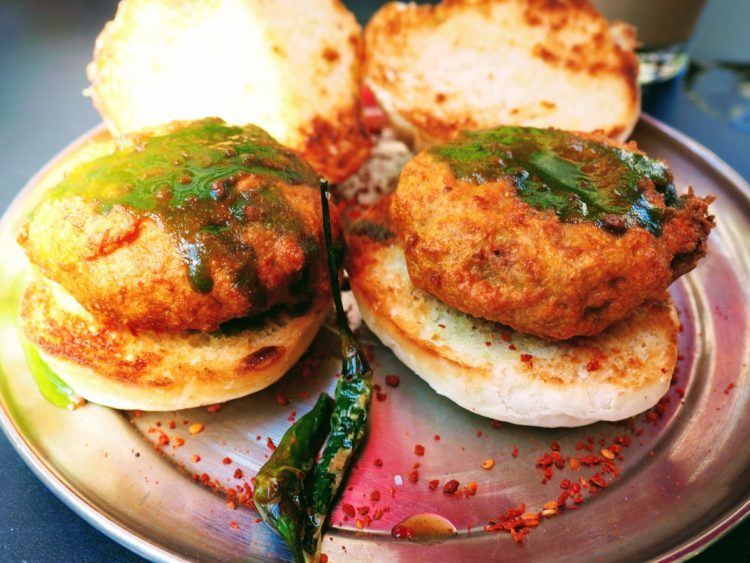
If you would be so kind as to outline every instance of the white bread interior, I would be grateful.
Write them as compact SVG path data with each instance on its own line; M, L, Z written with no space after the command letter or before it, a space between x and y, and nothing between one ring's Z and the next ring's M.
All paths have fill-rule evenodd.
M391 2L380 8L367 25L365 31L365 80L397 129L418 151L431 144L452 139L461 129L478 129L506 125L549 127L588 132L600 129L613 138L624 140L632 131L640 112L640 93L637 81L638 62L634 52L634 34L621 24L614 28L585 1L563 0L553 3L542 0L445 0L436 6Z
M283 144L301 153L319 172L335 182L347 177L366 157L369 144L360 124L361 30L353 15L337 0L308 0L302 4L293 0L121 0L115 18L107 23L96 42L93 60L88 68L89 94L114 136L176 120L219 117L232 124L258 124Z

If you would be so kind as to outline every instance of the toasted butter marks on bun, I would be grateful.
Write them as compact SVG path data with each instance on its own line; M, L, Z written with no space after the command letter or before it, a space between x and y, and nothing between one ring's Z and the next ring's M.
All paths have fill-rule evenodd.
M329 291L326 267L318 260L324 243L315 171L261 129L252 125L230 126L216 118L187 122L177 122L100 144L106 148L88 161L78 161L55 186L45 191L42 203L35 209L18 239L32 262L49 277L61 284L90 312L131 328L161 331L212 330L230 319L262 313L277 304L294 304ZM338 215L334 212L334 233L338 233Z
M601 420L621 420L652 407L667 390L677 360L677 339L679 323L675 309L668 296L645 303L629 316L598 335L561 342L552 342L515 332L510 328L461 313L415 287L410 280L403 253L388 218L387 201L377 205L347 232L348 257L346 265L355 297L365 323L397 357L441 394L477 414L512 423L547 427L584 425Z
M122 0L114 19L106 24L96 42L93 60L87 69L91 86L87 91L111 131L118 135L175 120L220 117L236 125L255 123L308 160L319 173L338 183L358 168L369 152L369 141L360 121L361 29L352 14L337 0L310 0L303 6L291 0L187 0L178 2L159 0Z
M222 402L259 391L281 378L304 353L324 322L328 309L328 299L319 299L302 312L274 311L253 319L238 321L215 333L184 332L167 334L148 331L135 332L121 326L97 320L57 283L37 275L28 285L22 299L20 314L20 326L27 338L35 345L46 362L76 393L90 401L119 409L175 410Z
M549 126L581 131L601 130L611 137L625 139L632 130L640 112L640 92L637 81L638 65L632 34L619 24L614 33L606 20L585 0L445 0L435 6L392 2L385 5L372 17L365 30L365 80L397 128L420 149L430 144L451 139L461 130L486 128L502 124L510 125Z

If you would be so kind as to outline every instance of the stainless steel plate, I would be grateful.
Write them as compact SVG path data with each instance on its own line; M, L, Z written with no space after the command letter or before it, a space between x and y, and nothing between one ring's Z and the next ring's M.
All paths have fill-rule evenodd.
M386 397L373 402L370 434L325 536L324 551L333 560L577 560L582 558L607 560L680 559L695 553L733 526L750 511L750 394L748 384L750 261L750 187L710 152L650 117L643 117L633 137L648 153L668 159L680 186L693 185L699 194L716 194L717 230L712 234L710 253L697 270L672 287L683 325L677 379L659 410L624 424L600 424L577 429L544 430L506 425L496 428L436 394L373 340L376 379ZM139 554L158 560L268 560L288 557L282 544L247 507L227 508L224 491L247 483L270 453L266 439L278 442L293 412L305 413L320 390L334 388L336 367L334 337L324 330L315 345L321 360L315 368L297 369L267 391L226 405L217 413L201 409L172 413L123 413L91 404L70 413L47 404L37 392L25 366L14 327L16 299L27 265L14 240L20 223L55 170L55 163L24 190L4 217L0 229L3 269L0 273L1 423L21 456L51 490L89 522ZM616 462L620 477L605 474L609 486L592 496L585 488L581 506L544 521L518 547L506 533L488 533L482 526L522 501L534 512L559 495L561 479L589 478L601 467L557 470L546 485L536 462L556 440L564 456L583 457L590 442L595 455L618 436L629 435L632 441ZM392 526L408 515L422 512L438 512L458 527L458 536L437 544L398 541L390 535ZM357 531L357 518L346 517L341 503L368 508L371 518L379 507L383 515ZM440 490L448 479L477 484L476 495L447 495ZM382 383L388 373L401 376L398 389ZM198 421L206 426L200 434L190 434L189 426ZM420 463L416 484L408 478L416 463ZM490 471L480 466L487 457L497 462ZM426 447L423 457L414 454L417 443ZM435 492L427 485L433 478L441 481ZM370 501L373 490L379 491L380 501Z

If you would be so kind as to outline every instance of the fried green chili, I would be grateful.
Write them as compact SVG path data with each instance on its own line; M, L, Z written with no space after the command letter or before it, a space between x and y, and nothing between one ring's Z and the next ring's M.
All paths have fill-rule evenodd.
M305 531L304 548L313 559L318 550L323 527L330 508L350 463L365 434L368 409L372 393L372 371L364 353L348 325L341 299L335 251L332 238L327 196L327 182L321 181L321 195L329 270L341 342L341 350L343 361L340 377L335 390L335 406L332 418L330 435L312 475L309 493L312 509Z
M316 455L323 443L329 431L334 400L326 394L321 394L312 410L301 418L289 428L273 453L257 474L253 495L253 501L263 520L283 538L297 562L306 561L302 548L302 541L306 519L306 498L305 487L306 479L313 467Z

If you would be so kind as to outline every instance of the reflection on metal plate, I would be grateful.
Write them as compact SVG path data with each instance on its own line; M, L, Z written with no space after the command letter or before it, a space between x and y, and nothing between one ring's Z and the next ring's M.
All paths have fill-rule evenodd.
M615 560L685 557L718 537L750 510L750 389L748 379L750 260L750 190L735 174L704 149L652 119L644 117L634 135L643 149L670 162L679 186L693 185L699 194L716 193L717 228L711 238L711 252L696 270L671 288L681 316L680 358L676 380L660 407L623 424L603 423L576 429L540 429L499 425L463 410L437 394L373 339L374 368L381 397L373 401L371 431L332 516L322 547L332 561L461 560L570 560L582 557ZM320 391L333 389L337 367L334 337L330 331L322 331L305 363L267 391L223 405L217 413L202 409L165 413L121 413L92 404L71 413L51 406L40 397L25 367L13 324L14 302L27 263L13 241L21 220L38 196L38 177L7 212L0 229L4 268L0 276L0 321L2 426L21 455L46 484L84 518L136 552L158 560L266 560L287 558L283 545L242 501L251 479L293 419L309 409ZM594 494L583 486L582 503L542 522L518 547L509 534L486 532L484 526L520 503L534 513L561 494L560 481L586 482L599 471L608 485ZM548 482L537 462L556 441L564 458L597 455L626 434L631 439L614 460L620 477L602 471L602 466L554 467ZM455 524L458 534L432 542L408 542L391 536L393 525L419 513L435 513ZM458 480L457 495L442 492L449 480ZM385 385L385 375L398 374L399 387ZM201 433L189 433L194 422L205 425ZM490 470L482 466L491 457L495 463ZM415 445L424 446L424 455L417 455Z

